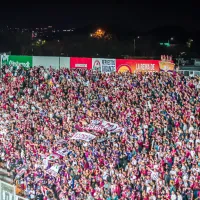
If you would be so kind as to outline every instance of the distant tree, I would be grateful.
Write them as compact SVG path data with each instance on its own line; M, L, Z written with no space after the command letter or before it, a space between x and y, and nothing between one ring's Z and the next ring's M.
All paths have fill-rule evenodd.
M109 33L102 29L97 29L96 31L90 34L90 37L93 38L97 39L110 40L112 39L112 34Z
M31 34L29 33L17 33L5 32L0 34L0 51L2 52L11 51L13 55L14 54L20 54L25 55L30 54L31 50Z
M63 49L64 47L62 42L58 40L49 41L39 40L41 41L36 41L36 42L33 48L34 50L34 55L41 56L60 56L63 51Z
M136 55L136 56L140 56L151 57L156 55L156 41L154 37L152 36L142 36L138 39L135 39Z
M31 33L16 33L16 42L20 48L20 55L26 55L31 54L32 44Z

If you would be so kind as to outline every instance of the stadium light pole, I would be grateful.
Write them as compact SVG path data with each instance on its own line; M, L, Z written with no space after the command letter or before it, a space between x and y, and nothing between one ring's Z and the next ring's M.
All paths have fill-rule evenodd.
M140 37L141 36L136 36L138 37L134 38L134 55L135 57L136 47L136 39L139 39Z

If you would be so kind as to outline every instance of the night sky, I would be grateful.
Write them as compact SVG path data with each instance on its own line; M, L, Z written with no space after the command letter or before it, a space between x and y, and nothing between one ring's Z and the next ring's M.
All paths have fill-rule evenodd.
M181 26L188 30L196 31L195 30L200 28L200 13L198 4L191 1L183 1L179 4L174 1L155 1L123 1L123 4L109 1L111 3L103 3L103 1L98 1L102 3L95 3L91 4L92 1L83 3L83 1L74 0L73 3L48 4L26 3L15 2L15 4L11 3L7 5L5 3L1 5L0 18L1 25L5 25L33 27L51 25L59 27L82 27L91 24L107 24L116 25L120 28L126 27L141 31L149 30L158 26L173 25Z

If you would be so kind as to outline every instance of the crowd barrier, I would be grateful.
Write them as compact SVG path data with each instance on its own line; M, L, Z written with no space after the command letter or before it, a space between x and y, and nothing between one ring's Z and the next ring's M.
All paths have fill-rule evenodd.
M20 186L16 183L14 186L13 181L13 179L7 175L7 170L4 169L6 168L2 168L2 165L0 165L0 200L26 200L26 198L21 197L24 195L24 191L22 191Z
M0 200L29 200L27 199L17 195L16 192L16 186L13 185L6 182L0 180Z
M51 67L57 69L63 68L74 69L81 69L94 70L99 71L105 73L120 72L124 72L128 71L132 73L137 72L149 72L170 71L174 71L174 65L173 61L157 60L150 60L128 59L121 59L99 58L92 58L70 57L56 57L34 56L28 56L6 55L1 55L1 67L5 65L11 65L15 67L22 66L25 68L29 68L35 66Z

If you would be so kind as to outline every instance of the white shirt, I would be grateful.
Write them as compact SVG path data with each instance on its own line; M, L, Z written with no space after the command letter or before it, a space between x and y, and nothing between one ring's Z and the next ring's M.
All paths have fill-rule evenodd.
M195 151L193 150L190 151L192 157L194 158L195 154Z
M192 133L194 131L194 127L192 126L190 126L189 131L189 133Z
M171 195L171 200L176 200L176 195L174 194Z
M182 195L178 195L177 198L177 200L182 200L182 198L183 200Z
M151 175L151 179L155 181L158 179L158 172L156 172L152 171Z
M34 199L35 197L35 191L31 190L29 193L31 199Z

